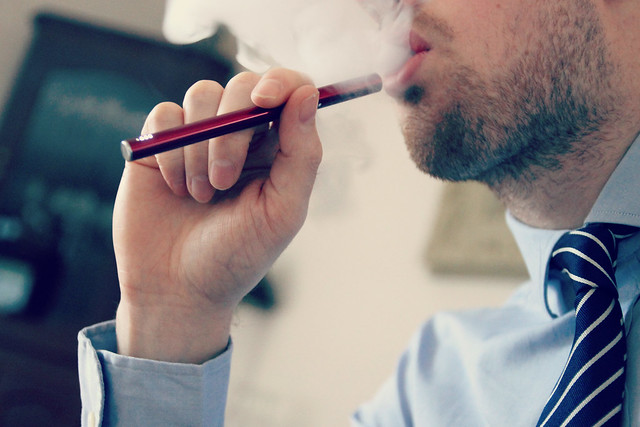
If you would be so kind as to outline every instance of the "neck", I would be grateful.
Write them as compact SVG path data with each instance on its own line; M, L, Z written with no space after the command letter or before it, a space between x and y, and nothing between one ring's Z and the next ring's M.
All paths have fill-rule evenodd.
M560 166L554 170L532 168L529 179L508 179L489 185L491 189L517 219L533 227L552 229L572 229L582 226L602 189L640 130L636 128L629 136L618 135L606 137L602 134L590 136L581 142L581 146L590 148L581 151L568 153L560 160Z

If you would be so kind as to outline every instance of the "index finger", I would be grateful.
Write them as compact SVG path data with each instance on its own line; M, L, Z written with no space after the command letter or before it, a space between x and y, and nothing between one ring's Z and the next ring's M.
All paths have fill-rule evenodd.
M251 93L251 99L254 104L263 108L274 108L279 106L286 102L296 89L302 86L313 84L311 79L307 76L298 72L292 70L281 68L275 68L266 72L261 78Z

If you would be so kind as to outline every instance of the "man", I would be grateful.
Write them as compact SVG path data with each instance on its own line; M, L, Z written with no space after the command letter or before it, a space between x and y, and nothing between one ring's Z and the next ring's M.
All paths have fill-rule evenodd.
M539 419L571 351L575 325L572 286L558 280L546 280L547 263L555 243L565 231L589 222L610 222L640 226L640 142L634 143L640 132L640 3L635 0L544 0L539 2L436 0L422 3L406 0L404 5L415 9L410 45L414 54L397 73L386 77L385 87L402 109L402 129L413 160L423 171L448 181L475 180L486 183L509 209L509 221L525 257L532 278L502 309L439 315L423 326L401 359L396 374L372 401L361 407L351 420L357 425L534 425ZM79 335L84 424L89 420L136 425L222 425L230 356L229 327L234 307L266 271L302 225L322 150L314 122L317 91L304 76L278 68L262 76L246 73L234 78L225 89L213 82L199 82L187 92L183 107L162 103L150 114L143 132L151 132L249 105L271 107L287 102L277 129L267 133L245 131L126 165L114 212L114 240L122 297L114 324L94 326ZM640 370L640 327L632 320L640 314L635 304L640 293L639 238L637 234L619 243L617 272L619 300L625 321L627 349L625 399L589 424L614 421L634 425L640 423ZM240 176L250 140L256 135L262 148L251 160L251 169L271 167L267 174L248 183L239 195L208 205L214 195L233 186Z

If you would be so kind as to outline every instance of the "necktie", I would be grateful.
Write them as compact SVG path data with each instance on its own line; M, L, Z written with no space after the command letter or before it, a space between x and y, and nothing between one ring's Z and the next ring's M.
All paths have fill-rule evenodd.
M572 347L566 366L549 399L538 422L538 426L583 426L620 425L622 421L622 404L624 396L626 352L626 340L622 312L619 304L615 278L615 262L617 255L617 241L634 233L638 228L622 225L594 223L577 230L566 233L558 242L553 250L549 268L558 270L572 283L575 291L575 335Z

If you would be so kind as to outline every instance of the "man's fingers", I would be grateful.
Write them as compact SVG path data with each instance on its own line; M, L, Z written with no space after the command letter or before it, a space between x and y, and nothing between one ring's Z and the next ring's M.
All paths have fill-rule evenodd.
M272 167L269 183L279 198L280 208L297 217L289 219L301 225L306 215L307 206L322 156L322 148L315 124L315 118L318 101L318 90L309 84L294 91L283 111L280 123L280 150Z
M185 178L184 161L183 150L175 150L164 153L155 156L155 159L147 159L139 160L138 163L145 164L149 166L158 166L167 184L175 194L182 196L187 194L187 190ZM157 105L151 112L146 121L144 128L143 133L152 133L178 126L184 124L184 117L182 108L174 103L165 102Z
M209 160L208 167L210 183L215 189L226 190L235 184L241 174L250 142L254 133L253 128L221 136L212 140L209 146ZM253 106L249 96L260 78L257 74L245 72L234 77L227 84L220 103L218 114L222 114L236 110Z
M208 171L209 141L203 141L198 143L190 145L184 147L185 180L188 190L194 199L203 203L207 202L213 197L214 189L209 180ZM220 102L223 92L222 86L216 82L203 80L196 83L189 89L185 95L183 103L185 123L189 123L215 116L218 112Z
M255 87L251 94L251 98L254 104L263 108L274 108L284 103L296 89L303 85L312 84L311 78L294 71L282 68L274 68L265 73Z
M317 107L317 90L312 86L308 77L287 69L272 69L262 76L252 73L241 73L230 80L224 90L218 83L211 81L201 81L193 85L184 96L183 108L171 103L159 104L151 113L145 125L144 133L152 133L255 105L265 108L273 108L287 103L281 117L280 136L281 151L275 161L285 162L276 168L281 176L273 178L277 188L283 189L289 185L286 180L295 179L301 196L307 198L315 178L316 169L321 157L321 149L315 126L315 111ZM139 162L159 168L165 181L174 193L181 196L189 194L199 202L208 202L217 190L227 190L238 181L245 165L250 143L257 130L248 129L160 154ZM248 165L257 169L268 167L278 148L278 144L267 147L257 147ZM300 166L306 162L307 166Z

